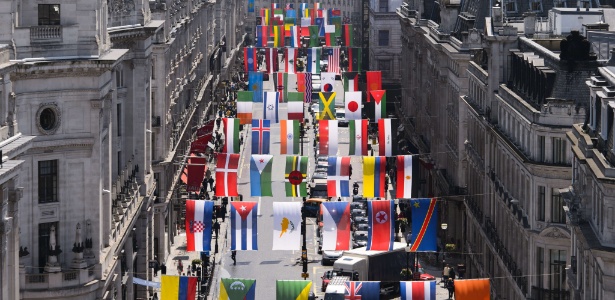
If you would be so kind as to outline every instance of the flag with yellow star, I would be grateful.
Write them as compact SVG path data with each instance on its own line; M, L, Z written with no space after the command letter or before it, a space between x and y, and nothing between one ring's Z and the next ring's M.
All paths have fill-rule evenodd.
M437 251L436 241L437 223L438 216L436 206L437 202L435 198L422 198L420 199L413 199L410 201L412 213L412 231L410 243L411 243L410 251L415 252L424 252Z

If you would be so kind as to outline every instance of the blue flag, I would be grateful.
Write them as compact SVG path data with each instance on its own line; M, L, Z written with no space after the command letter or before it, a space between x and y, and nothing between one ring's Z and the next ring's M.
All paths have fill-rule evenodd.
M254 97L253 101L256 102L263 102L263 73L261 72L249 72L248 78L249 82L248 90L254 92Z
M324 18L315 18L315 25L319 27L319 35L320 37L324 37L325 35L325 25Z
M250 178L251 196L253 197L272 196L272 182L271 177L272 171L273 155L252 155L250 163Z
M248 12L255 12L254 0L248 0Z
M380 281L346 281L345 284L345 295L344 299L380 299Z
M270 139L270 120L253 119L252 122L252 154L269 154L270 150L269 151Z
M411 251L415 252L432 251L437 251L436 241L437 223L438 216L436 206L436 199L424 198L420 199L411 199L412 219Z
M274 123L279 123L278 102L279 104L279 92L264 92L265 96L263 110L263 119L270 120Z

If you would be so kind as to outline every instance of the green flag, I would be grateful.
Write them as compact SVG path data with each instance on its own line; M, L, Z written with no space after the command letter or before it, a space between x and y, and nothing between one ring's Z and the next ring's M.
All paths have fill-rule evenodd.
M255 300L255 280L253 279L221 278L220 285L220 300Z
M310 40L310 47L318 47L320 46L319 33L320 29L319 26L314 25L310 25L312 26L309 26Z
M320 111L319 115L317 119L320 120L336 120L336 115L335 102L336 92L319 92L319 107Z
M276 300L308 300L310 290L311 290L312 281L304 280L276 280Z
M254 197L273 196L272 191L272 178L271 180L272 173L273 155L252 155L250 165L250 180L251 196Z
M306 183L307 175L307 168L308 156L287 156L286 159L285 177L286 197L306 197L307 195ZM291 182L294 177L295 181L300 175L302 180L298 185L291 183Z

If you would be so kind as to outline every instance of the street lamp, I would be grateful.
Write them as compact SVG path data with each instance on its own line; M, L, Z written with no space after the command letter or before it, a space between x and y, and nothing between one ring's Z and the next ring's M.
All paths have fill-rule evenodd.
M306 210L305 208L307 197L303 197L303 202L301 214L302 218L301 226L302 242L302 253L301 257L302 265L302 273L301 275L303 279L307 279L309 277L307 265L308 262L306 240ZM307 123L307 119L303 119L300 125L300 155L303 156L303 141L305 133L305 124Z
M409 263L410 245L411 233L408 232L406 236L406 259L406 270L405 274L406 280L410 280L410 269Z
M444 232L443 233L444 246L444 250L446 250L446 242L447 238L446 231L448 227L448 225L447 223L443 223L441 224L441 228ZM445 266L446 255L446 251L443 252L443 257L442 261Z

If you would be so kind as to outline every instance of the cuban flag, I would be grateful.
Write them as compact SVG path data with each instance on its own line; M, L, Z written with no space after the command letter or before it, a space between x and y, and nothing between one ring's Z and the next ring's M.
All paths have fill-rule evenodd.
M436 300L436 281L401 281L400 286L401 300Z
M270 120L252 119L252 142L251 146L252 150L251 154L269 154L270 150L269 148L270 142Z
M394 200L374 200L372 201L368 201L368 240L366 250L371 251L389 251L393 250L394 236Z
M270 120L274 123L279 123L278 105L280 96L279 97L279 92L264 92L265 95L263 111L263 119Z
M231 212L230 216L231 220L231 250L258 250L257 243L257 209L258 205L257 202L247 202L243 201L239 202L233 201L231 204Z
M344 299L357 300L366 299L364 300L380 299L380 281L346 281L345 284L345 294Z
M341 157L332 157L328 157L327 188L329 197L350 197L349 185L350 175L350 166L351 160L349 156Z
M186 209L185 222L187 246L185 251L199 251L197 252L211 251L212 222L211 224L213 209L213 201L195 200L186 200Z
M322 250L350 250L350 202L323 202L321 205L322 218L323 222L322 233L323 239Z

